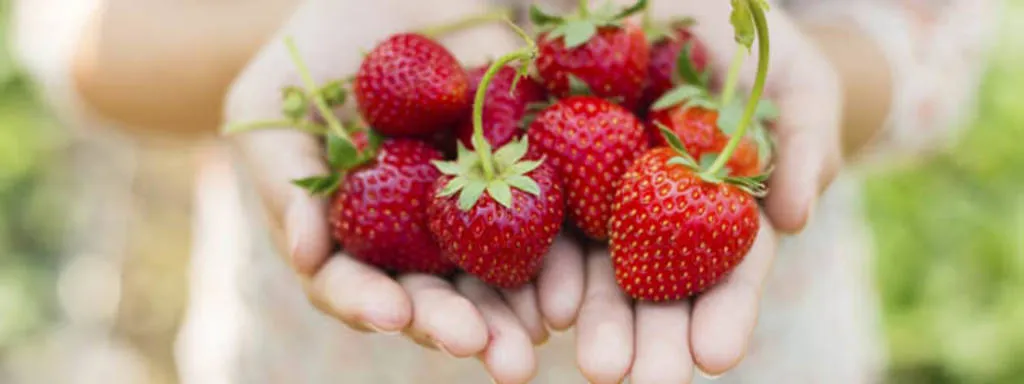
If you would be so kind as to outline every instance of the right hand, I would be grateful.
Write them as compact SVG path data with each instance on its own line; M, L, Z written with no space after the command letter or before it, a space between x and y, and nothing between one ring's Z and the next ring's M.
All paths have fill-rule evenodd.
M290 181L327 172L320 143L314 136L286 129L256 131L235 135L230 139L264 202L272 231L287 261L301 278L308 297L316 307L358 331L393 333L402 332L420 345L441 349L456 357L478 356L496 381L513 383L526 382L535 374L536 366L533 344L543 343L548 337L547 326L564 330L573 324L583 293L583 253L578 243L560 236L547 257L545 268L536 283L514 291L496 291L468 276L459 276L454 284L439 277L413 273L392 278L380 270L342 253L333 254L326 216L326 200L313 198ZM441 23L484 10L484 4L472 0L416 1L380 0L368 3L327 0L312 0L300 8L280 33L263 48L233 85L227 100L226 121L234 122L280 119L280 88L300 83L281 38L292 36L317 82L339 79L354 73L361 59L360 50L367 50L391 33ZM473 30L442 42L468 65L483 64L487 54L497 55L516 48L517 38L501 25Z

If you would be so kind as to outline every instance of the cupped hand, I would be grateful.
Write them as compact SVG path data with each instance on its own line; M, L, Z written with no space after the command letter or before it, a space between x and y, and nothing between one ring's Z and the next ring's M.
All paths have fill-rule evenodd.
M326 217L326 201L309 195L290 181L326 173L321 142L311 135L287 129L268 129L234 135L230 141L264 203L271 228L287 261L301 279L312 304L355 330L367 332L402 333L419 344L441 350L456 357L478 357L495 380L502 383L526 383L537 370L533 345L546 341L549 327L562 330L573 324L583 292L583 254L579 244L567 238L558 238L547 256L543 271L535 283L513 291L491 289L470 276L460 276L453 281L422 274L391 276L342 252L334 254ZM354 73L360 60L359 50L367 50L391 33L442 23L484 10L484 3L472 0L420 1L383 0L352 7L336 1L314 0L300 8L276 39L272 40L237 79L228 98L226 116L229 123L281 119L281 87L301 84L281 38L291 36L317 82L340 79ZM515 36L498 24L441 41L467 63L481 63L488 57L510 51L518 45Z
M738 365L745 355L757 320L762 288L773 262L779 233L795 233L803 229L812 215L819 194L829 185L841 166L840 131L841 92L836 73L827 60L781 9L774 8L768 14L771 48L770 62L765 95L779 106L781 114L771 127L776 141L774 171L768 183L769 190L756 242L741 264L715 287L690 300L671 303L633 303L616 284L609 251L599 247L588 255L586 262L586 290L577 323L577 359L581 371L592 383L617 383L629 376L633 383L689 383L695 369L711 376L723 374ZM690 16L698 20L693 32L707 45L712 57L711 65L716 74L725 74L736 48L732 27L729 23L730 2L677 2L652 2L653 15ZM739 83L748 87L754 82L757 53L756 46L745 64Z
M742 263L717 285L692 300L659 303L635 302L623 293L616 280L608 248L595 247L586 258L586 290L576 325L577 345L577 363L584 376L592 383L620 383L627 375L632 383L689 383L696 368L710 375L722 374L737 365L743 358L756 322L762 287L775 257L777 241L776 231L768 224L763 224L752 248Z

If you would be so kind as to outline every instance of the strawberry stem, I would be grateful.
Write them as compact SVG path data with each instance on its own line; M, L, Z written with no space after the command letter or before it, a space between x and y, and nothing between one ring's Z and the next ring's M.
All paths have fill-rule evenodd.
M417 33L433 38L439 38L448 34L508 19L511 13L510 9L504 8L500 8L482 13L468 16L452 22L424 28L418 30Z
M732 100L734 96L743 62L746 57L746 48L742 45L738 45L729 68L721 97L721 105L728 105Z
M265 121L258 121L245 123L231 124L227 125L222 132L225 134L233 134L255 130L268 129L275 129L287 126L290 126L309 133L319 135L323 135L327 133L325 129L318 125L305 122L296 122L288 120L269 120Z
M308 96L311 99L326 122L330 131L339 137L351 143L352 141L337 118L332 110L328 107L321 94L317 90L316 84L308 68L302 58L292 38L288 36L283 39L299 75L303 82Z
M582 17L584 19L589 16L589 1L587 0L580 0L578 1L579 7L579 12Z
M480 157L485 178L490 181L494 176L494 167L490 145L483 134L483 109L487 89L495 76L507 63L517 60L532 60L537 54L536 45L526 32L509 20L504 20L527 42L527 46L523 48L500 57L492 63L482 77L475 94L473 103L472 118L474 133L472 140L475 150Z
M702 173L703 177L713 178L722 170L745 135L748 127L752 121L764 90L769 62L769 52L768 27L764 11L761 7L760 0L746 0L749 5L756 31L756 37L758 45L758 64L756 76L752 91L737 129L721 153L710 167Z

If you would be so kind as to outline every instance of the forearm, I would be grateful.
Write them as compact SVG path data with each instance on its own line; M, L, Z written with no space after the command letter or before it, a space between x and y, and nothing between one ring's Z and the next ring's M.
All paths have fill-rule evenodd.
M842 146L844 157L849 158L854 156L882 131L891 108L893 96L893 81L889 63L883 52L872 39L863 33L854 24L845 22L823 23L806 22L802 25L810 38L833 65L842 85L843 95Z

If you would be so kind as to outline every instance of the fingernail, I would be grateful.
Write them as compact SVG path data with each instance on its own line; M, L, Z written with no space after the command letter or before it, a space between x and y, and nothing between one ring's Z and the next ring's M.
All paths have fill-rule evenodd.
M712 375L704 371L699 367L695 368L699 374L703 377L709 380L715 380L721 377L724 373L716 375Z
M455 358L455 356L447 349L443 343L431 337L430 339L437 349L450 357Z
M401 331L395 330L385 330L380 328L374 324L370 322L365 322L365 321L361 323L364 327L372 330L375 332L386 335L394 335L399 333Z

